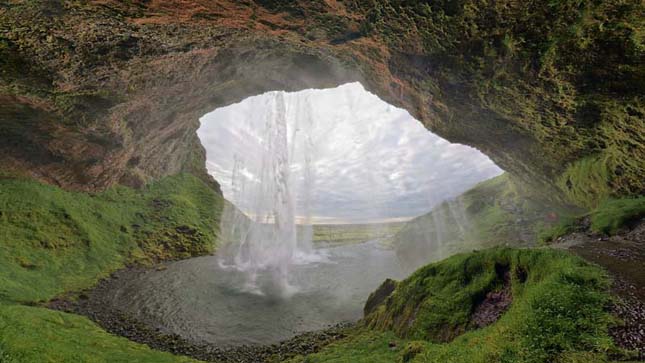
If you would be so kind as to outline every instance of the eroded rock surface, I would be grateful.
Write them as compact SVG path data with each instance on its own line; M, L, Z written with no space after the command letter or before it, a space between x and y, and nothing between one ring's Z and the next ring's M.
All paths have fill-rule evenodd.
M383 303L392 293L395 289L397 285L397 281L390 279L386 279L375 291L370 294L365 304L363 312L365 316L366 316L373 312L377 306Z
M639 0L595 2L558 2L546 6L541 2L500 1L492 5L471 1L404 2L391 0L313 1L214 1L192 0L150 1L14 1L0 5L0 160L2 167L69 188L95 190L117 183L136 185L182 170L204 175L204 153L195 134L200 116L213 109L268 90L328 87L356 80L389 103L406 109L430 129L451 141L474 145L519 179L559 191L570 202L587 206L607 195L630 195L644 192L643 90L644 85L642 37L636 35L643 27L643 4Z

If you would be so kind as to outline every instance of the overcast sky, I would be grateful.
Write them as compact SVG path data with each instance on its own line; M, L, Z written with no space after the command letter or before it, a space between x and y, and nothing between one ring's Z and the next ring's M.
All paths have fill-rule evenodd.
M428 212L439 202L457 196L479 182L503 173L488 157L471 147L450 143L427 130L404 110L391 106L365 90L358 82L332 89L308 90L292 93L283 93L285 99L293 192L297 196L296 215L303 215L307 195L314 223L360 223L411 218ZM240 177L248 184L258 183L266 141L264 132L267 119L276 109L276 92L269 92L214 111L203 116L198 134L207 152L207 167L211 175L220 182L225 196L247 213L253 213L251 196L232 192L232 172L237 159ZM309 194L304 191L305 156L309 157L312 183Z

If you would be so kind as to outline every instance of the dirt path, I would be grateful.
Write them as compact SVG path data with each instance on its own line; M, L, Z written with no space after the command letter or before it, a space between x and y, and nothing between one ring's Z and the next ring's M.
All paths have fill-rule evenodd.
M620 298L612 307L614 314L623 320L624 324L611 329L610 333L620 347L638 352L638 359L645 360L645 217L628 230L624 230L613 236L609 237L587 232L577 232L560 238L554 247L566 249L584 258L605 268L613 277L612 291Z

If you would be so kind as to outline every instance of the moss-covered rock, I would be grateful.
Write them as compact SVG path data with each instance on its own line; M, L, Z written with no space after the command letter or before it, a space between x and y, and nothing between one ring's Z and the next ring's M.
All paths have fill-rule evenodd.
M364 319L364 326L344 340L330 345L317 354L295 359L289 362L371 362L478 363L501 362L527 363L568 362L607 362L609 354L618 352L608 334L608 329L613 320L607 307L610 301L608 277L601 269L567 253L548 249L518 249L499 248L457 255L445 260L422 267L408 278L398 283L392 294ZM494 323L483 327L472 324L472 318L487 292L504 290L507 285L512 295L512 304Z
M449 140L476 146L519 180L546 190L545 196L592 208L605 198L643 195L644 124L643 3L637 0L617 1L565 0L546 3L501 1L491 4L475 0L423 2L398 0L306 1L189 2L176 0L163 2L75 1L52 2L40 0L10 2L0 14L0 88L2 122L30 126L1 140L1 163L65 187L98 190L117 183L140 186L151 180L185 170L206 178L203 152L195 134L198 117L213 109L268 90L334 86L347 81L359 81L386 101L407 109L430 129Z

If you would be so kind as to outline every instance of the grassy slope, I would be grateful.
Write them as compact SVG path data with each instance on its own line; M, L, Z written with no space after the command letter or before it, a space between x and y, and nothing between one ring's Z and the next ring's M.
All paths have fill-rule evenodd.
M645 195L637 198L609 199L602 202L598 208L591 212L591 228L593 231L611 234L615 233L618 229L628 222L641 218L645 215Z
M148 363L183 362L197 362L191 359L153 350L144 345L134 343L125 338L110 335L85 317L34 307L13 304L7 305L0 304L0 363L53 362L144 362Z
M189 175L178 175L153 183L140 191L119 187L94 195L64 191L58 188L31 181L5 178L0 183L0 362L182 362L188 359L154 351L146 347L106 333L86 318L21 304L48 300L66 291L90 287L99 279L130 262L150 263L154 260L180 258L207 253L213 250L217 235L217 227L223 199L201 181Z
M607 233L614 233L618 228L631 220L645 215L645 197L614 199L606 198L591 212L576 208L569 208L558 204L545 202L541 196L518 186L508 174L504 174L479 184L459 197L456 201L444 203L429 213L415 219L404 226L394 237L394 244L400 257L416 266L447 257L455 253L495 246L502 244L523 246L546 243L573 230L581 218L589 215L591 222L591 229L596 232Z
M574 211L556 205L543 202L539 196L534 196L516 185L507 173L483 182L463 194L454 201L445 202L428 213L409 222L393 238L399 257L413 266L418 266L450 256L456 253L495 246L502 244L517 245L532 245L539 239L542 230L558 225L564 220L568 221Z
M374 361L456 362L604 362L607 352L615 349L606 331L611 318L605 307L609 301L608 280L602 270L564 252L543 249L537 250L518 250L505 248L457 255L443 261L426 266L399 284L389 299L366 319L371 328L382 329L382 333L366 330L331 346L312 356L296 358L293 362L370 362ZM495 263L508 265L512 274L512 289L514 301L509 311L497 322L483 329L472 330L468 322L473 303L482 293L499 288L495 275ZM447 331L466 331L449 343L433 343ZM528 277L524 283L518 277L520 269L526 271ZM396 351L387 348L390 341L398 342ZM393 330L406 339L394 338ZM416 316L410 324L409 316Z

